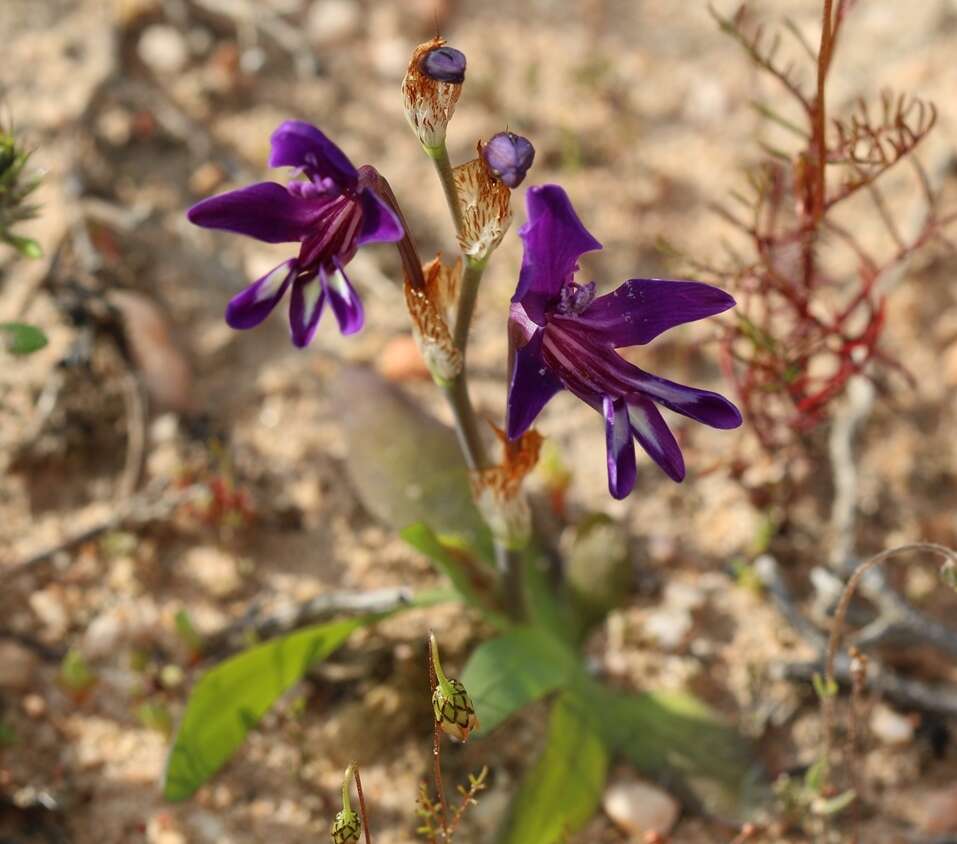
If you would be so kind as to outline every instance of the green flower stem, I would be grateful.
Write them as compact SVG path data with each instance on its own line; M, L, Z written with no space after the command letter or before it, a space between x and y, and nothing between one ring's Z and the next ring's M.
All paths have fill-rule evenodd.
M486 261L476 261L466 258L459 301L453 333L453 343L462 355L463 367L459 375L447 383L439 384L452 411L458 442L468 469L473 471L491 467L480 430L478 417L472 404L468 388L465 361L470 328L480 284ZM511 616L517 620L523 616L520 562L518 553L496 540L494 548L496 563L503 580L505 602ZM379 173L379 191L400 218L406 235L397 245L405 273L413 287L421 289L425 286L420 259L398 202L387 180ZM462 215L445 144L438 148L425 148L436 165L457 230L461 231Z
M455 419L460 446L470 471L489 467L489 461L479 429L477 416L472 405L467 384L466 355L470 326L477 298L478 290L485 264L466 260L453 335L453 345L462 354L463 370L443 388Z
M478 421L468 393L466 355L470 327L477 299L477 295L486 261L477 262L466 257L452 342L462 355L463 365L462 371L450 384L443 388L455 418L460 445L470 470L486 468L490 465L478 427ZM502 577L505 603L509 613L515 620L523 616L522 599L522 584L519 553L496 539L494 543L496 566Z
M439 656L437 640L433 632L430 631L429 638L429 643L433 670L434 670L437 682L442 691L443 696L450 698L454 695L454 690L442 668Z
M464 230L464 220L461 206L455 184L453 172L446 145L444 141L439 147L424 147L427 154L433 162L436 168L456 230L456 234L461 238Z
M342 809L347 812L352 812L350 795L351 787L351 782L353 778L355 770L355 764L351 763L345 771L342 787Z

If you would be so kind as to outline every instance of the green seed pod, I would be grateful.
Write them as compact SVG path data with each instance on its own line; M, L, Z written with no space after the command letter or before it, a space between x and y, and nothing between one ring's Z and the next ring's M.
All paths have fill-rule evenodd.
M432 700L435 717L444 732L460 741L466 741L472 731L478 728L478 720L471 700L465 688L458 680L451 679L438 684L433 694Z
M361 831L361 823L357 813L348 809L343 809L337 814L331 829L331 841L335 844L359 844Z

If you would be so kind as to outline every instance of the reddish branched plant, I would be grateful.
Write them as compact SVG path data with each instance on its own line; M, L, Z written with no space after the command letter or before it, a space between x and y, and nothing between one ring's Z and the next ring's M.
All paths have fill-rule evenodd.
M824 0L820 44L816 51L790 20L784 26L814 69L814 88L809 91L797 65L778 59L783 38L751 23L746 3L729 19L711 10L721 29L735 40L762 71L774 78L801 114L795 121L764 104L755 104L760 113L798 142L787 151L764 146L767 157L749 177L749 192L731 194L736 206L717 206L718 214L745 237L750 255L731 248L729 266L720 268L689 261L699 273L718 278L734 292L739 303L733 320L724 326L721 339L724 367L736 387L745 415L764 449L776 450L796 444L803 434L827 419L830 407L856 373L873 374L877 363L905 372L879 345L885 320L884 295L887 282L918 251L937 241L949 246L942 233L957 214L942 215L929 177L913 153L936 124L935 106L912 96L884 92L875 108L861 98L849 114L832 118L827 111L827 90L837 47L845 36L853 0ZM909 165L927 206L918 232L905 235L892 215L880 184L887 173L899 165ZM891 247L879 252L858 237L866 226L843 224L838 218L853 197L869 197L868 225L875 215ZM854 271L840 270L840 250L853 259Z

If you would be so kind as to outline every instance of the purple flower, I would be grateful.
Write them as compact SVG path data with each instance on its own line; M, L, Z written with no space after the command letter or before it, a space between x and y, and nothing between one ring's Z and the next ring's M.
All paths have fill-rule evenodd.
M396 213L376 194L377 174L371 166L355 168L343 152L318 129L303 121L286 121L271 135L270 167L293 166L298 177L285 186L272 182L263 182L203 200L189 209L188 219L196 225L245 234L270 243L299 242L299 255L284 262L236 295L226 307L226 322L235 329L249 329L261 323L291 287L289 317L293 344L303 348L311 342L327 298L344 335L359 331L364 323L363 305L343 269L364 243L399 241L404 234Z
M671 327L720 313L736 304L731 296L717 288L697 282L632 278L607 295L596 297L596 283L580 284L574 281L579 255L602 247L582 225L563 189L555 184L531 187L527 193L528 222L518 232L524 243L524 256L517 290L510 311L510 336L516 348L507 403L507 436L514 440L527 430L547 402L564 386L603 415L605 422L609 489L614 498L625 498L633 488L637 477L633 437L672 480L681 481L686 474L682 454L657 405L719 429L739 427L743 419L735 406L719 394L678 384L648 373L620 357L615 348L644 344Z

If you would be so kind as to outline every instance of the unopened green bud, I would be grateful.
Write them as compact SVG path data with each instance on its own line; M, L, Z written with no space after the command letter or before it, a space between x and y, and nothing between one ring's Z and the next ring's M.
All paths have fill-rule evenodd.
M430 633L430 646L433 666L437 680L432 699L435 720L446 734L459 741L465 742L473 730L478 729L479 723L471 699L462 683L457 680L447 678L440 663L436 638Z
M361 823L357 813L348 809L343 809L337 814L331 830L331 839L334 844L356 844L360 841Z
M463 742L467 740L472 731L478 728L478 720L471 700L464 686L458 680L452 679L447 681L448 688L443 688L442 683L437 686L432 699L435 717L444 732L456 739Z
M355 844L359 842L362 829L362 823L358 814L352 810L350 796L351 782L356 772L356 764L352 763L345 771L342 787L342 808L337 814L331 829L330 835L333 844Z

